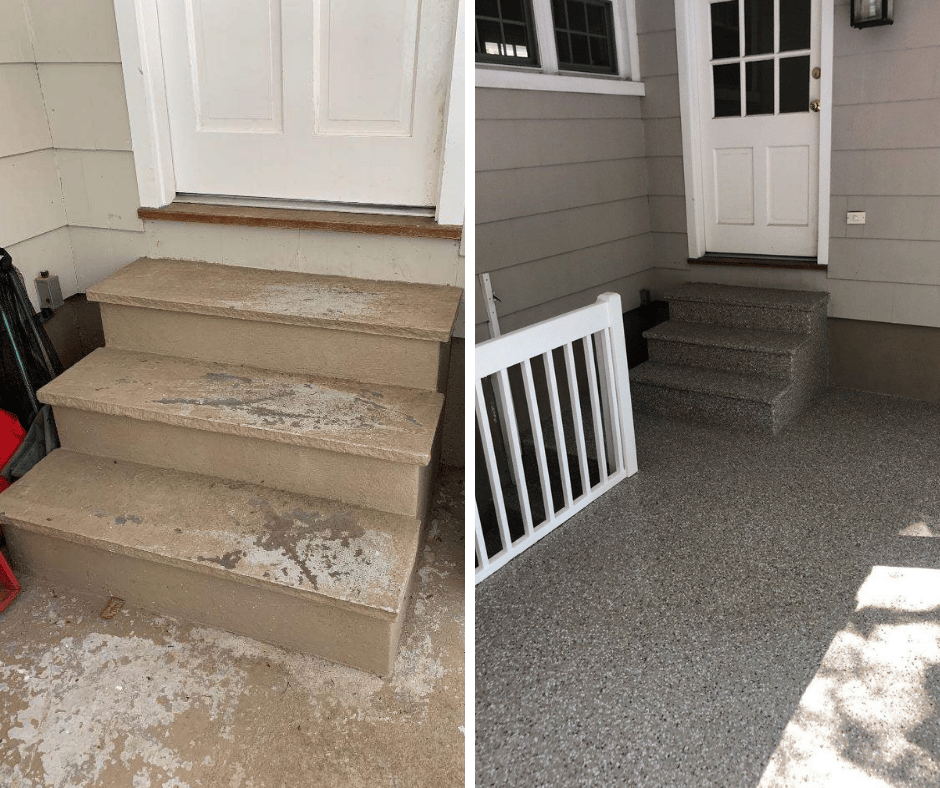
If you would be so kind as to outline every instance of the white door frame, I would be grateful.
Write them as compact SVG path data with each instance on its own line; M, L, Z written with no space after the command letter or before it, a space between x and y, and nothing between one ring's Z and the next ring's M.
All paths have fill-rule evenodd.
M141 206L154 208L169 205L177 196L158 15L158 0L114 0L133 151ZM449 93L445 107L446 117L442 138L441 171L435 219L441 224L462 225L464 214L464 157L465 125L464 0L459 0L455 42Z
M701 100L697 26L709 23L700 12L701 0L675 0L675 5L681 124L689 252L689 258L700 258L706 251L701 134L702 105ZM822 0L820 27L820 66L821 70L819 128L819 159L817 253L817 264L827 265L829 253L831 143L832 107L833 27L834 6L831 0Z

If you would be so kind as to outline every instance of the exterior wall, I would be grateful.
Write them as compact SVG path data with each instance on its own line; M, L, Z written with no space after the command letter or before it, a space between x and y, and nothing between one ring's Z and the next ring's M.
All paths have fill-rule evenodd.
M911 0L896 4L896 22L891 26L862 30L850 28L848 5L840 0L835 5L835 37L831 245L829 271L832 317L940 327L940 79L940 4L933 0ZM867 225L846 227L845 211L866 210Z
M42 88L26 8L21 0L0 0L0 107L3 111L0 133L0 245L9 250L16 265L27 280L27 289L37 307L38 303L32 280L44 268L59 274L64 295L71 295L78 289L69 238L65 208L57 170L52 138L46 114Z
M644 273L650 266L652 245L643 121L638 97L492 89L476 89L476 273L489 272L495 291L502 301L496 305L503 333L590 303L605 289L621 292L626 310L637 306ZM476 302L477 342L489 337L487 319L479 293Z
M646 142L651 227L653 232L653 260L661 268L686 267L688 251L680 111L675 9L672 3L659 0L637 0L637 17L641 72L646 91L641 103Z

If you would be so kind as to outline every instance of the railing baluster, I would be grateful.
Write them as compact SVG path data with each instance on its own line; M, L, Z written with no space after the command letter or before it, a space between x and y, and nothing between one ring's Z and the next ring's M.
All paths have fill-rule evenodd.
M533 528L533 521L524 469L518 424L512 399L509 377L507 369L502 369L497 372L503 396L503 410L508 420L510 462L514 469L518 495L523 518L523 524L526 535L531 535Z
M483 531L478 509L475 504L475 531L476 553L478 566L477 571L484 571L488 569L490 561L487 553Z
M599 483L603 483L609 475L606 458L606 451L604 443L603 424L598 392L598 386L591 334L582 338L587 368L588 384L594 427L595 442L597 451Z
M531 365L531 359L525 359L522 365L523 378L525 395L534 436L537 463L546 523L554 519L554 504L551 489L551 481L548 466L544 440Z
M564 347L564 351L572 413L582 485L582 496L588 495L591 489L585 436L580 403L580 395L577 380L577 373L572 343L567 343Z
M570 479L566 444L563 425L558 387L552 351L550 350L543 355L546 371L551 413L553 422L557 452L559 460L560 471L562 478L564 507L569 507L572 502L572 492Z
M481 379L476 379L476 416L481 435L489 482L496 510L497 522L502 543L503 549L507 551L511 550L512 542L508 526L507 516L493 444L493 440L488 419L485 410L485 403Z

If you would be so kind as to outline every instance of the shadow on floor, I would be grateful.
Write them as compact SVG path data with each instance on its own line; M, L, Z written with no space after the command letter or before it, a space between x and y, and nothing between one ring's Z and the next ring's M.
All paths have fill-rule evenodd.
M847 631L872 622L873 613L853 618L858 594L877 566L940 570L940 539L899 537L901 531L928 533L940 523L940 406L844 390L829 390L780 436L732 434L683 423L637 417L636 432L640 472L478 586L476 604L477 782L479 786L783 786L797 783L779 771L779 780L760 781L824 658L842 666L846 657L834 638L850 622ZM940 763L933 748L920 744L938 729L935 684L918 678L909 731L901 738L912 746L903 752L875 758L880 734L876 726L834 734L839 756L874 785L940 785ZM936 676L930 645L934 630L919 631L926 642L918 662L903 666L909 676ZM865 727L865 715L838 714L829 721ZM864 668L875 676L885 676L885 665L876 659ZM923 610L924 626L932 626L934 612Z

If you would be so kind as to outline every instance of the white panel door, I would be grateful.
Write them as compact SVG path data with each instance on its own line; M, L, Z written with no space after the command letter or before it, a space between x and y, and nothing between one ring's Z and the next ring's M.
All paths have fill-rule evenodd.
M820 39L819 0L700 0L704 3L700 36L703 166L706 250L713 253L815 257L817 253L819 139L819 114L810 107L819 96L819 79L812 71L819 66Z
M437 199L445 103L456 19L455 0L159 0L160 32L163 47L175 174L178 192L381 205L433 206Z

